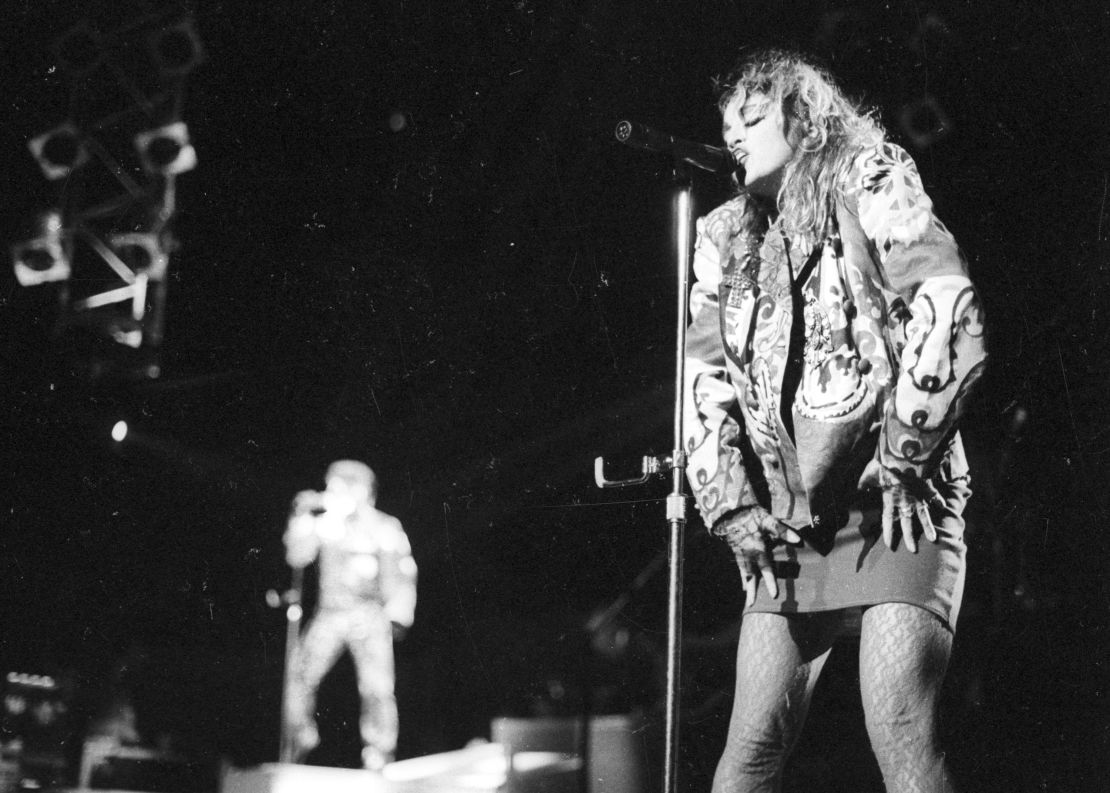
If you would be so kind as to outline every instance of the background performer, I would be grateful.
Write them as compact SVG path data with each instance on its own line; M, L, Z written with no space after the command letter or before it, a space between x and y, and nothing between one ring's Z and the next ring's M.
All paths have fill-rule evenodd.
M363 742L363 765L376 771L392 760L399 731L394 686L393 639L413 623L416 597L416 567L405 532L397 519L375 508L378 481L371 468L360 462L341 459L327 468L325 492L305 491L296 496L285 537L287 563L300 569L319 558L319 596L315 613L294 653L286 699L286 719L294 744L296 758L302 758L320 741L315 724L316 692L321 681L345 648L354 660L361 702L360 730Z

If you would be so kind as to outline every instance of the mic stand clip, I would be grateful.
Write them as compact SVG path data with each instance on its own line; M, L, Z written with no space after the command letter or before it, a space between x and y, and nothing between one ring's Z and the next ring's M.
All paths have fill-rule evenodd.
M619 479L608 479L604 472L605 465L603 456L596 457L594 463L594 476L596 485L600 488L616 488L643 484L649 481L652 476L664 474L677 469L685 469L686 463L686 455L680 451L670 455L656 456L643 456L641 464L641 476Z

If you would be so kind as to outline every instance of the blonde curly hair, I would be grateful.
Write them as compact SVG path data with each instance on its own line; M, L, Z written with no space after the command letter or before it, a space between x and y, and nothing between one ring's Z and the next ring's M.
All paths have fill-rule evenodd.
M886 138L886 133L871 111L865 110L845 96L829 72L796 52L766 48L744 57L726 77L718 81L718 107L722 113L733 100L758 93L781 106L789 138L795 127L802 136L794 156L786 166L775 204L783 221L784 231L791 236L800 236L812 245L824 236L838 183L861 151L879 144ZM771 208L766 202L749 201L749 228L765 219Z

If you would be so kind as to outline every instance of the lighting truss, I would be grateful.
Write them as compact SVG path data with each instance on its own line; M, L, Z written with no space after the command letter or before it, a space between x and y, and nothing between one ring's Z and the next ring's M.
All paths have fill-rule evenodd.
M204 61L204 51L191 19L172 9L128 20L114 30L103 30L87 19L65 31L52 46L56 62L69 84L70 102L59 122L31 139L27 147L45 176L56 188L57 207L39 216L32 236L11 246L11 257L18 281L26 287L54 283L59 291L61 315L58 328L81 327L131 348L155 349L161 344L167 279L177 242L173 234L177 178L196 167L197 156L181 113L186 78Z

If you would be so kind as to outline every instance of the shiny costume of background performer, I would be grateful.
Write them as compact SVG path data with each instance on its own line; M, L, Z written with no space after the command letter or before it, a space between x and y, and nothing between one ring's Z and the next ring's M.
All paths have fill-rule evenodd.
M970 492L967 467L955 423L967 392L986 361L982 314L964 259L949 231L937 220L911 157L889 141L877 123L846 100L829 75L793 53L766 50L741 63L722 85L723 138L745 173L739 195L698 221L687 357L685 437L689 480L706 527L729 543L741 571L747 602L738 649L736 691L727 741L713 784L716 793L778 790L786 756L799 734L816 680L835 639L862 609L860 656L861 690L869 736L889 791L950 791L951 781L935 739L937 699L947 664L964 581L963 506Z
M397 519L375 508L378 481L369 467L357 461L341 460L328 467L325 492L304 491L296 497L285 536L287 563L299 569L319 558L319 594L316 612L295 650L286 699L286 716L298 759L308 753L319 741L315 723L316 692L321 681L345 648L354 660L361 700L360 731L364 745L363 765L377 771L393 758L398 734L398 719L394 688L393 638L413 623L416 595L416 567L405 532Z

